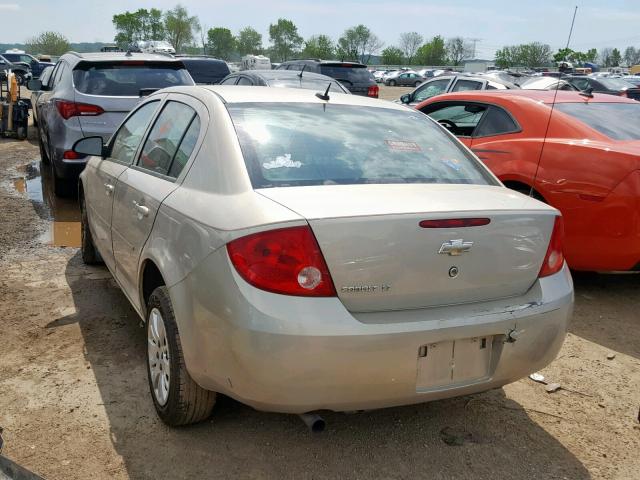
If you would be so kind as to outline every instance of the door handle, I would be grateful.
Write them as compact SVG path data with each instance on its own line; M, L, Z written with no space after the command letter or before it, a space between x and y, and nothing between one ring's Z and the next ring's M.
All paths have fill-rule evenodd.
M136 201L134 199L133 203L138 213L140 219L149 215L149 208L144 205L140 204Z
M114 186L114 185L108 183L104 183L104 186L106 190L106 194L109 195L111 195L113 192L115 187Z

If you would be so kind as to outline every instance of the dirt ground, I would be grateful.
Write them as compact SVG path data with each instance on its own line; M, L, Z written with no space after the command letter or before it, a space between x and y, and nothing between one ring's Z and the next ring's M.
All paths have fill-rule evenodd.
M548 394L543 385L526 379L500 389L476 395L415 406L351 414L327 413L327 431L312 436L296 416L258 412L228 399L220 400L210 421L186 428L169 429L156 418L148 390L145 368L145 336L139 320L105 268L83 266L78 252L77 207L73 201L54 201L46 172L41 172L36 141L0 140L0 424L4 429L5 455L48 479L245 478L253 479L290 478L370 478L640 479L640 425L638 419L640 403L640 275L575 274L576 302L573 324L558 359L542 372L550 382L559 382L564 389ZM395 88L392 98L397 98L403 89Z

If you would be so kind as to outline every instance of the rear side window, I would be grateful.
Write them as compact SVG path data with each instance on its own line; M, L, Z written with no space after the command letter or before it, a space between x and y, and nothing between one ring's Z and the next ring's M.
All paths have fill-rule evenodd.
M131 163L141 141L143 135L150 120L159 104L159 101L153 101L142 106L130 116L123 124L114 136L110 157L119 162L128 165Z
M347 87L354 84L363 83L370 83L375 81L371 73L364 67L353 67L346 63L346 66L338 65L320 65L320 73L332 77L346 84Z
M236 76L228 78L221 82L221 85L235 85L238 79L238 77L234 77Z
M578 103L557 103L554 108L575 118L592 128L614 140L640 140L640 102L630 103L591 103L582 102Z
M253 84L253 82L249 79L245 77L240 77L237 83L237 85L242 86L252 86Z
M192 154L198 138L200 130L200 121L198 116L196 115L193 119L184 136L175 155L169 171L168 176L175 178L178 177Z
M471 80L458 80L455 84L452 90L454 92L458 91L462 91L481 90L483 85L482 82L475 81Z
M248 173L254 188L265 188L310 185L414 183L494 184L490 177L474 158L453 139L421 113L416 111L334 104L280 103L239 103L227 105L237 133Z
M193 81L186 69L179 63L162 62L154 63L133 60L121 62L80 63L73 72L73 79L76 90L85 94L108 96L140 96L141 90L146 89L158 89L181 85L194 85Z
M521 129L519 127L515 122L510 115L501 108L493 106L490 106L486 114L476 130L474 131L473 136L477 137L498 135L517 132Z
M137 165L160 175L168 175L186 132L196 116L196 112L190 107L180 102L169 101L165 106L155 122L145 142Z

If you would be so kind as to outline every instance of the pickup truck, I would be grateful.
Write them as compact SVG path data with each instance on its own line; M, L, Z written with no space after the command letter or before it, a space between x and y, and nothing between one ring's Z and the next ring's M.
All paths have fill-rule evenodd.
M5 52L2 56L9 61L14 63L19 62L25 63L29 65L31 69L32 74L34 78L38 78L43 70L48 66L55 65L51 62L44 62L40 61L33 56L29 54L25 53L19 53Z

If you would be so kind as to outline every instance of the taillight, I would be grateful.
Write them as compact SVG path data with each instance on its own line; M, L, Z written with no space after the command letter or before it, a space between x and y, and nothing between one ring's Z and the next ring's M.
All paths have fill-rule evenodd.
M625 90L621 91L620 90L619 96L626 97L628 98L628 92Z
M557 273L563 267L564 259L562 247L564 234L563 220L561 216L556 216L553 229L545 258L538 276L543 277Z
M60 114L65 120L75 116L96 116L105 112L100 106L90 104L71 102L73 101L61 100L57 99L55 103L57 109Z
M294 227L264 231L239 238L228 243L227 250L232 263L242 278L253 286L270 292L288 295L322 297L335 296L336 292L328 269L314 234L309 226Z
M66 150L63 154L63 158L65 159L72 160L76 160L85 158L85 155L74 152L76 151L70 150Z
M368 89L367 96L369 97L378 98L379 92L379 87L376 85L372 86L369 86Z

